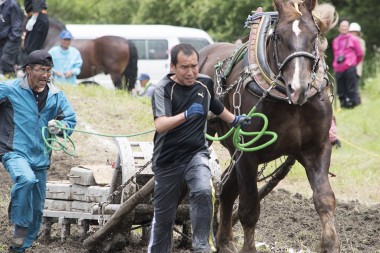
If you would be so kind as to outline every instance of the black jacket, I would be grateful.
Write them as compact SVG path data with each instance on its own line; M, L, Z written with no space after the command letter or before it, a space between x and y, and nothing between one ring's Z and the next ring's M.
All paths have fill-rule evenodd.
M0 7L0 40L10 40L14 41L22 36L23 15L20 7L18 3L14 0L6 0Z

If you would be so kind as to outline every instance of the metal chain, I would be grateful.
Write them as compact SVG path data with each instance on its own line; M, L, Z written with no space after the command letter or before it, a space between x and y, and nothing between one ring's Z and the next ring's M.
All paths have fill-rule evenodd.
M233 106L235 114L236 115L240 115L241 99L241 94L242 80L242 75L239 75L238 79L236 80L237 82L237 86L233 95Z
M110 202L115 197L119 195L129 183L133 180L146 168L152 163L152 159L145 164L133 175L123 184L117 187L115 191L110 194L107 198L107 201L102 202L97 205L99 206L98 210L100 217L98 221L101 226L104 224L104 216L105 208Z
M222 82L221 71L223 64L223 62L221 61L219 61L218 64L215 69L216 81L216 86L217 84L216 90L216 94L218 97L221 96L221 95L223 91Z

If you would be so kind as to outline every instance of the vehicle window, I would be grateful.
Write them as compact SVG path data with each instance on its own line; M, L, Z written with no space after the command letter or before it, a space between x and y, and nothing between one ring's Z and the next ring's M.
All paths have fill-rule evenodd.
M192 45L195 49L199 50L211 44L205 39L199 38L179 38L180 43L187 43Z
M168 41L166 40L145 40L133 39L135 40L130 40L135 44L138 51L138 53L139 59L150 60L157 60L168 59L169 55L168 54Z

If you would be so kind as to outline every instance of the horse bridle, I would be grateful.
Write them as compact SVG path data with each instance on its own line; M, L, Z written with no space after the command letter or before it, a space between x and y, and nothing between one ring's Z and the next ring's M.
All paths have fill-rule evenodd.
M277 42L278 38L277 31L276 33L276 28L278 23L278 19L277 19L274 25L273 34L272 33L271 39L273 43L274 51L274 55L276 63L276 65L278 69L278 78L283 78L282 74L281 74L284 67L288 62L294 58L299 57L306 57L312 59L314 62L312 69L311 75L312 79L315 79L318 66L318 65L320 58L318 47L318 37L317 35L314 41L314 51L311 53L304 51L298 51L294 52L286 57L282 62L279 61L278 50ZM318 34L320 30L315 20L313 14L312 16L313 20L316 27L318 30Z

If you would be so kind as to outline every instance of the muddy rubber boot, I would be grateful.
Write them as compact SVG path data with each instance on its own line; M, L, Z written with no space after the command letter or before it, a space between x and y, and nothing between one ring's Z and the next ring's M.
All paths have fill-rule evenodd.
M27 232L27 228L16 225L15 226L15 231L13 236L11 240L12 245L16 247L22 247L24 242L25 237Z

